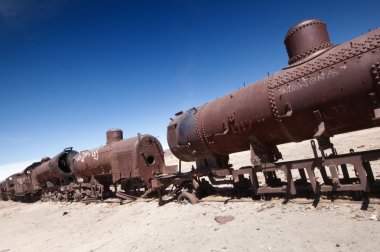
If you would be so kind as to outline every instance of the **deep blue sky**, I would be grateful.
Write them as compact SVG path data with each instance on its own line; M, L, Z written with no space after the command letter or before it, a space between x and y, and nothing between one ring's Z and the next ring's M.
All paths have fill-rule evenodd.
M69 145L80 151L105 144L105 131L110 128L121 128L127 138L141 132L157 136L166 147L166 127L171 116L176 112L200 105L242 87L244 82L248 84L257 81L287 65L287 56L283 41L284 35L291 26L306 18L319 18L327 22L331 40L335 43L344 42L380 25L380 1L160 1L106 1L0 0L0 164L37 159L43 156L53 156Z

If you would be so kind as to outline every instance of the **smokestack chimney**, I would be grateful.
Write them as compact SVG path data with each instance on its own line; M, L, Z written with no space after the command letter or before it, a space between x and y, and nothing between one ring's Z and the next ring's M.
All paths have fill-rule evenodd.
M310 56L317 55L325 51L333 46L330 40L326 25L323 21L316 19L309 19L311 20L306 20L292 27L287 33L284 41L287 51L289 59L288 63L291 65L307 58Z
M109 129L106 133L107 142L106 143L107 145L114 142L119 141L123 139L123 131L120 129Z

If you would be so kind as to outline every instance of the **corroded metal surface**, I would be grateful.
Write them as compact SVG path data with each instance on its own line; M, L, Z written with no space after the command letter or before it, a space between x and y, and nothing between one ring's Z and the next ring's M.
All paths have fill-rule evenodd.
M19 173L12 175L12 177L14 182L15 196L18 197L24 197L30 194L33 194L34 192L33 188L29 174L25 173Z
M110 185L124 181L123 186L129 185L132 179L143 182L146 185L150 185L149 181L154 174L158 174L163 172L163 167L165 166L162 146L156 138L150 135L140 135L125 140L113 141L105 146L80 152L73 159L73 165L75 172L78 177L87 178L93 177L103 185Z
M307 20L300 23L291 28L286 35L284 41L289 57L289 64L295 63L308 57L322 52L332 46L327 30L326 24L320 20L313 19L311 20Z
M113 142L119 141L123 139L123 131L119 129L111 129L106 132L107 143L106 141L106 143L107 145Z
M35 191L40 190L49 186L55 186L68 183L74 180L72 166L72 159L77 152L71 148L67 148L57 155L50 159L43 158L40 164L32 170L31 175L31 180Z
M1 196L2 200L13 200L14 198L15 191L14 187L13 176L12 174L11 176L7 177L4 181L0 182Z
M8 200L7 195L6 181L4 180L2 181L0 181L0 196L1 200Z

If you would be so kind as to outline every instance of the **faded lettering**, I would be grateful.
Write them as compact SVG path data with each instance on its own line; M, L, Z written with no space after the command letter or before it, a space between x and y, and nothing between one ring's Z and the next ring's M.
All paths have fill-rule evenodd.
M297 91L304 87L307 87L315 85L318 83L327 79L336 77L339 73L338 72L333 70L329 70L329 71L319 73L317 76L315 76L308 78L303 77L297 81L297 83L288 84L287 86L280 87L278 90L281 94L290 93Z
M95 150L84 151L78 154L75 158L76 161L84 162L84 160L88 157L90 157L94 159L94 160L98 160L99 156L98 153L98 149L93 149Z

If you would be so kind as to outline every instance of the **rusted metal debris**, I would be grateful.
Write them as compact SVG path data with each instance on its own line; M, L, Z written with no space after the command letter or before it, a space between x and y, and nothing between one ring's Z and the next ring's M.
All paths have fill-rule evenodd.
M217 216L214 218L216 222L217 222L222 225L227 223L235 219L235 217L230 215L225 215L227 216Z

